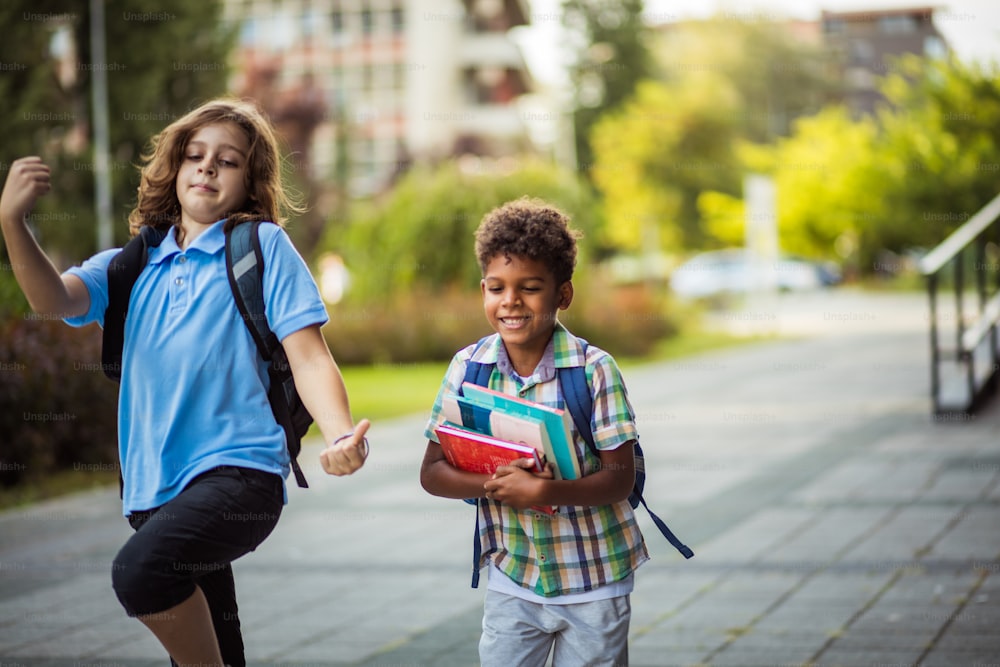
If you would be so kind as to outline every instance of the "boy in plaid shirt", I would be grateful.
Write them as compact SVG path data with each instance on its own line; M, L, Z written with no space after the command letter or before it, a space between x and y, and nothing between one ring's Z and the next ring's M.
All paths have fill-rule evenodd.
M634 417L618 367L611 355L591 345L585 348L557 319L558 311L568 308L572 300L577 232L569 228L566 215L540 201L523 199L505 204L486 215L476 234L476 250L483 276L481 283L485 314L496 333L480 346L469 345L454 356L440 390L425 433L429 440L421 469L421 484L430 494L450 498L478 498L482 566L489 565L489 579L479 651L483 667L542 666L551 652L555 667L574 665L626 665L633 571L649 557L628 499L635 477L633 442L637 439ZM543 473L530 472L531 459L523 459L490 475L459 471L446 461L433 429L443 422L442 396L459 391L469 360L493 365L489 388L554 407L565 408L555 368L584 366L593 397L592 430L600 458L594 456L574 426L574 439L582 474L577 480L554 480L550 463ZM555 516L533 511L531 506L559 506Z

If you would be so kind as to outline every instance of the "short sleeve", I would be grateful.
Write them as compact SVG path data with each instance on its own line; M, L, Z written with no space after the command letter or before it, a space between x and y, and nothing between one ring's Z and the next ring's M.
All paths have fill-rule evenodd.
M306 264L283 229L276 225L260 225L259 231L264 259L264 291L266 315L271 328L280 341L295 332L312 325L324 325L328 320L328 315L315 281Z
M111 261L121 249L110 249L96 254L81 265L68 269L63 275L70 275L75 276L83 282L88 291L90 299L89 309L85 314L71 318L63 318L66 323L75 327L80 327L95 322L99 323L103 328L105 311L108 304L108 289L107 270Z
M465 377L465 371L468 361L471 357L475 346L469 346L455 354L450 363L434 403L424 434L427 439L438 442L438 437L434 431L436 427L445 421L442 413L443 397L448 394L457 394Z
M592 386L594 393L594 435L597 448L603 450L611 450L637 438L634 412L627 395L627 391L619 369L613 358L606 353L595 350L601 354L594 361L592 376Z

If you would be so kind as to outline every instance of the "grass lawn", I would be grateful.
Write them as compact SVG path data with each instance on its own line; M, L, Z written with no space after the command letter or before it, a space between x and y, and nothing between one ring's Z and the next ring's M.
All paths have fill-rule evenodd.
M429 362L410 364L380 364L372 366L348 366L341 369L351 402L351 411L354 419L368 418L373 421L420 412L429 413L449 362Z

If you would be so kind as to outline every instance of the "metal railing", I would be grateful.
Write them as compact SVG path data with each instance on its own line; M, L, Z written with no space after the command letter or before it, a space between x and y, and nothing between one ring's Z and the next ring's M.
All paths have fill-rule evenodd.
M926 277L930 303L931 391L934 413L939 416L951 413L971 415L996 391L1000 366L1000 350L998 346L998 323L1000 315L1000 196L998 195L920 261L920 271ZM939 289L946 288L949 277L954 297L953 310L949 313L939 301ZM942 332L950 322L954 323L954 332Z

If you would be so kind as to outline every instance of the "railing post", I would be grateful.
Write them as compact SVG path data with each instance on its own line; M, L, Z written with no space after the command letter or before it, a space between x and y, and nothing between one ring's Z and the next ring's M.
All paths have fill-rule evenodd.
M937 296L938 276L936 272L928 275L927 280L929 299L930 339L931 355L931 393L934 415L941 413L940 390L940 352L938 344L937 311Z
M955 264L955 273L954 277L955 289L956 317L956 357L958 361L965 363L967 385L970 406L975 402L977 393L975 386L974 363L974 354L970 353L966 354L963 345L963 340L965 331L964 312L964 261L965 249L964 247L956 253L954 260Z
M976 238L976 253L974 261L973 270L976 282L976 289L978 297L978 310L977 321L985 317L987 308L988 297L987 292L987 279L986 248L989 234L985 231ZM990 334L986 340L991 345L989 360L991 366L984 385L991 392L995 384L994 377L996 366L996 353L993 343L995 328L995 323L990 329ZM970 363L974 363L975 348L972 352Z

